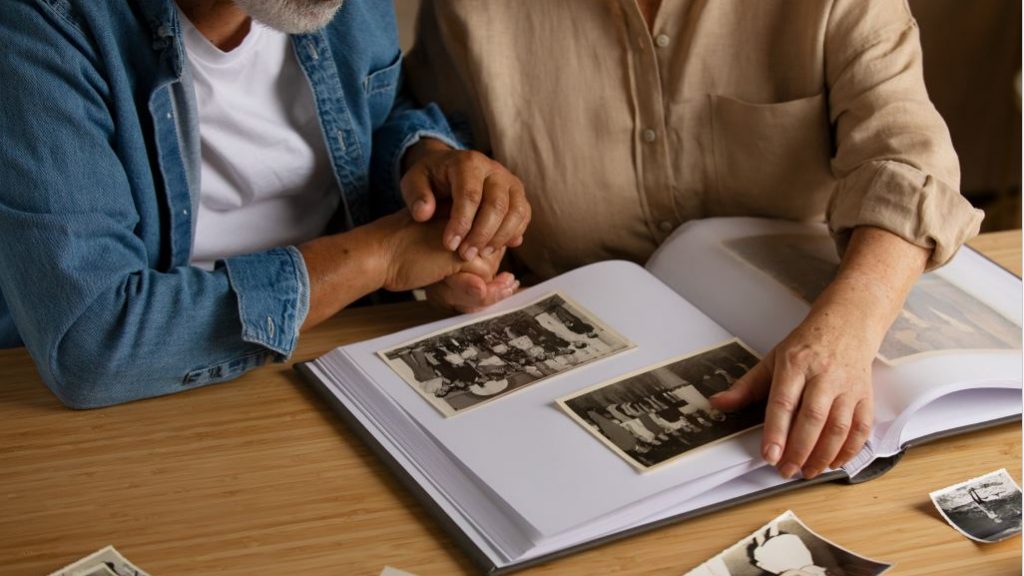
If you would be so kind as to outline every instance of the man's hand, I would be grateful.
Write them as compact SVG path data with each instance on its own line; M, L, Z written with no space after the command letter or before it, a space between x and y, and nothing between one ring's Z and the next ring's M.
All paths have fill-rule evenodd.
M425 222L438 214L440 202L450 201L450 216L442 237L444 246L451 251L457 251L464 260L471 261L479 255L487 257L507 246L514 247L522 243L523 235L531 217L531 210L521 181L499 163L478 152L454 150L440 141L425 138L412 147L403 159L404 175L401 182L401 192L409 210L416 222Z
M441 232L447 222L437 219L427 223L414 222L406 209L347 232L314 239L299 246L308 274L310 291L308 312L302 328L311 328L329 317L360 297L382 288L394 291L403 291L435 284L449 277L459 277L464 269L479 270L480 263L466 262L442 245Z
M446 225L445 221L439 220L423 223L414 221L409 213L404 210L379 219L367 226L380 235L382 246L380 255L382 266L381 287L390 291L405 291L428 286L460 272L467 264L442 245L441 231Z
M442 282L429 286L426 290L427 299L443 308L455 310L462 313L472 313L513 295L520 285L511 272L496 273L506 249L499 249L487 257L480 256L464 265L461 272L445 278Z
M838 275L814 303L806 319L745 376L736 381L730 389L709 399L716 409L730 411L767 398L761 456L788 478L802 470L804 478L813 478L825 469L840 467L860 451L869 436L873 417L872 362L887 332L928 259L930 251L909 243L889 232L871 227L855 228Z

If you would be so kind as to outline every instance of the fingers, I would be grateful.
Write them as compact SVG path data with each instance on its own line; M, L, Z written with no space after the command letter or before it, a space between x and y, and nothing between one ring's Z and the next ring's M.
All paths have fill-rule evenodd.
M756 401L763 399L767 394L772 380L770 371L767 362L762 361L742 377L735 381L729 389L711 396L709 400L714 408L727 412L734 411Z
M457 251L470 232L478 209L483 199L485 181L491 170L491 161L481 154L474 152L468 152L459 156L459 160L449 164L446 170L447 180L451 190L452 204L450 219L443 236L444 245L450 250Z
M505 252L505 248L502 248L492 253L487 257L481 256L471 261L463 262L460 271L474 274L479 276L486 280L493 279L500 265Z
M870 436L873 420L873 402L870 397L858 403L854 410L850 432L842 448L830 464L829 468L837 468L843 465L860 452Z
M769 464L774 465L779 464L787 447L787 443L797 407L801 404L801 396L804 392L805 378L803 371L797 369L790 361L783 359L777 363L766 406L765 421L762 439L762 455Z
M481 175L475 168L460 168L451 176L453 191L453 204L451 216L454 237L462 237L458 250L463 259L471 262L478 254L487 257L495 251L506 246L511 240L521 238L532 214L521 181L497 164L488 160L491 169L484 177L482 184L477 184L474 179ZM477 187L481 190L478 198L476 191Z
M476 233L476 224L470 238L473 245L480 246L480 254L487 257L506 246L518 246L522 244L523 236L532 216L532 211L521 182L510 174L507 179L511 180L507 192L507 210L501 224L489 239L485 239L487 234L481 234L481 238L478 243L473 237Z
M490 175L483 184L483 197L473 221L471 229L459 249L460 254L466 261L472 261L478 254L486 257L493 253L493 249L486 254L481 254L483 249L489 248L488 243L500 227L508 212L510 203L508 183L494 175Z
M781 475L786 478L790 478L800 471L818 442L826 425L829 420L835 398L829 389L819 381L808 387L800 403L800 407L792 426L779 467ZM842 422L837 419L836 423Z
M419 167L409 170L401 180L400 189L403 199L414 220L418 222L424 222L433 217L436 209L436 200L433 193L428 172Z
M814 478L834 461L850 435L856 402L847 395L840 395L835 400L821 434L813 450L802 467L802 473L805 478Z
M465 273L460 273L451 276L427 289L427 296L430 301L442 307L455 310L464 313L474 312L504 299L514 294L519 284L510 273L501 273L488 283L475 274Z

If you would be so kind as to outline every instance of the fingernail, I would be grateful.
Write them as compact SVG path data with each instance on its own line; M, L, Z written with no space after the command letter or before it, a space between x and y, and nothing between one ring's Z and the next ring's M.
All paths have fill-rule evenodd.
M510 275L509 275L505 277L505 284L511 287L516 287L520 284L519 283L514 276Z
M487 246L482 250L481 255L482 257L487 258L491 256L494 252L494 248L490 246Z
M781 456L781 448L779 445L772 443L767 446L764 450L764 458L766 462L773 466L778 463Z
M413 207L413 211L416 213L421 212L425 209L427 205L424 200L420 199L415 201Z
M517 280L516 280L511 287L511 289L513 292L517 290L520 286L520 282Z
M780 473L783 478L788 479L792 478L799 470L799 469L795 464L789 463L781 468Z
M815 477L820 474L821 470L808 468L808 469L803 470L803 477L806 479L810 479Z
M447 248L452 251L457 250L462 240L461 236L456 235L450 239L447 245Z
M478 252L477 247L470 247L465 251L464 256L465 261L471 261L477 256Z

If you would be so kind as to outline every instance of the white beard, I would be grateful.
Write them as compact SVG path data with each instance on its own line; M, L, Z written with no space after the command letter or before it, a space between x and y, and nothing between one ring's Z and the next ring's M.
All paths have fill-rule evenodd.
M255 20L279 31L289 34L299 34L311 32L322 28L328 24L342 5L343 0L234 0L236 4Z

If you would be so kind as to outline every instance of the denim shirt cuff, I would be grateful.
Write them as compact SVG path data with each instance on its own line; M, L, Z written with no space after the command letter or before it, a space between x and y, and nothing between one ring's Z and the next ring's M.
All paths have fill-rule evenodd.
M232 288L236 294L244 341L261 345L277 353L281 360L288 358L297 344L300 328L306 317L309 306L309 285L308 274L301 253L293 245L257 253L228 258L225 263Z
M390 163L392 167L392 180L398 190L402 175L402 160L406 152L424 138L432 138L443 142L452 148L457 150L466 149L463 145L457 141L452 134L428 129L424 129L409 134L402 143L398 146Z

